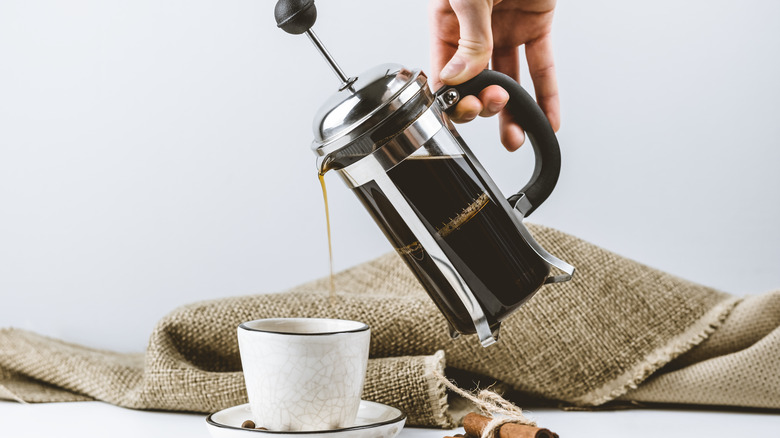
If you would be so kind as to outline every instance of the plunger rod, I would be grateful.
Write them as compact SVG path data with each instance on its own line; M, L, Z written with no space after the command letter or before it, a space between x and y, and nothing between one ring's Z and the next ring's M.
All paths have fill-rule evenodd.
M306 34L338 77L342 84L342 89L351 85L356 79L348 77L340 67L311 28L305 31Z

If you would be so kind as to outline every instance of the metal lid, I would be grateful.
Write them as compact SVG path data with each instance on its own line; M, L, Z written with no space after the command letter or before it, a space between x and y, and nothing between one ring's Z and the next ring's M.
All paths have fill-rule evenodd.
M358 76L357 81L330 97L319 109L313 121L314 141L311 147L319 157L325 157L350 144L372 130L386 120L405 104L430 94L419 92L426 89L427 77L419 70L411 71L398 64L384 64L373 68ZM426 97L420 101L426 105L431 103Z

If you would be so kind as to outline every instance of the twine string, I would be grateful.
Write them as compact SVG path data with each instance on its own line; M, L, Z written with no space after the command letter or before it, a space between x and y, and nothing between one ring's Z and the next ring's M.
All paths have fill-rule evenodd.
M434 376L450 390L472 402L485 414L492 418L487 424L483 430L480 438L493 438L498 429L504 424L509 423L514 423L532 426L536 426L535 422L527 418L523 413L522 409L499 395L493 391L486 389L481 390L475 395L471 392L462 389L455 384L438 371L433 371Z

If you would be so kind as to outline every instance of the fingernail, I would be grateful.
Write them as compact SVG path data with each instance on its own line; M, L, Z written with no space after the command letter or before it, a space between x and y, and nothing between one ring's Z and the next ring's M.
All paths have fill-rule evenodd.
M487 106L487 110L492 113L498 113L505 106L505 102L499 102L501 103L493 102L489 102Z
M488 111L495 113L497 113L503 109L509 101L509 97L508 93L504 90L502 90L501 101L497 102L489 102L487 106Z
M467 121L471 121L475 119L479 116L479 112L468 112L463 115L463 118Z
M439 77L443 80L452 79L460 73L466 68L466 63L458 57L453 57L448 63L442 70Z
M509 151L513 151L518 149L524 144L525 140L525 135L523 130L518 126L513 124L508 127L506 134L506 137L502 140Z

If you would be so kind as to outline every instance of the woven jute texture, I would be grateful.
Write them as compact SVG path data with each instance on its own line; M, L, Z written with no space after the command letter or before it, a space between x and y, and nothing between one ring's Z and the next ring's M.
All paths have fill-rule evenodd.
M372 339L364 398L396 406L408 412L410 425L449 427L455 422L448 409L446 389L433 373L448 367L495 379L518 391L571 404L596 406L617 398L780 408L780 352L778 293L741 302L728 295L658 271L558 231L531 224L530 229L545 249L578 267L571 282L547 286L502 324L500 342L484 349L473 335L450 340L446 322L401 260L394 252L336 275L337 297L329 298L327 278L278 294L245 296L184 305L157 323L145 354L122 354L92 349L13 329L0 330L0 398L34 402L97 399L132 408L211 412L246 401L235 330L240 322L267 317L333 317L363 321L371 325ZM770 377L775 383L758 397L750 394ZM739 356L712 369L704 364ZM745 323L754 320L754 314L760 314L762 323ZM725 383L712 388L710 378ZM734 391L741 391L742 397L732 397Z
M747 297L737 305L719 329L697 347L674 360L637 388L620 398L635 401L665 403L678 403L708 405L727 405L760 408L780 408L780 291L759 296Z

